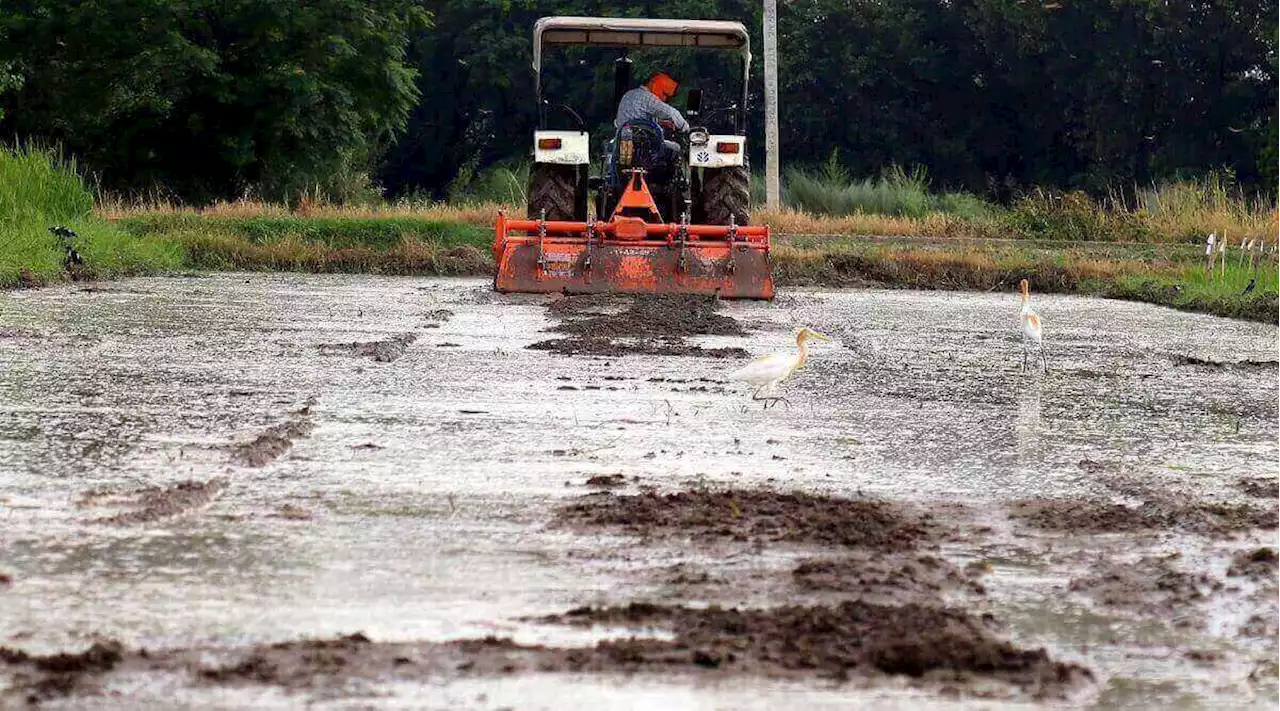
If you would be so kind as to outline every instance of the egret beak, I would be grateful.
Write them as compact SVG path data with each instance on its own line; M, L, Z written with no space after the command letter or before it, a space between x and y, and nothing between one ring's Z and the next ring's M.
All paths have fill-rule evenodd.
M831 342L832 338L824 334L814 331L810 331L810 335L815 338L822 341Z

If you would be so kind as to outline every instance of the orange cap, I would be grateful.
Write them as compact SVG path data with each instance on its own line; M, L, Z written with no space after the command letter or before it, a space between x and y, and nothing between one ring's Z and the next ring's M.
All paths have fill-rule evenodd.
M645 85L655 96L664 101L670 99L676 92L679 86L678 82L665 72L660 72L653 75Z

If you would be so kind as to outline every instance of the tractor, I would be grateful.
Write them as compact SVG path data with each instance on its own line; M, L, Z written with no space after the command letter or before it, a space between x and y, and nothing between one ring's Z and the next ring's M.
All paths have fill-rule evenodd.
M773 298L769 227L750 224L749 170L745 133L750 57L749 35L742 23L722 21L563 17L546 17L536 22L533 34L534 96L539 109L525 219L510 219L500 212L495 231L494 254L498 264L493 287L500 292L627 293L699 293L731 298ZM614 62L614 107L624 92L634 88L630 49L683 47L735 52L741 57L741 100L737 103L704 113L700 88L688 89L685 113L691 129L685 134L659 122L634 122L618 127L605 144L592 175L591 139L579 114L570 107L553 115L559 120L574 120L576 127L552 126L552 107L543 97L542 66L544 47L559 45L609 47L620 51ZM713 114L732 112L732 133L712 134L707 127ZM661 150L664 139L680 146L675 156Z

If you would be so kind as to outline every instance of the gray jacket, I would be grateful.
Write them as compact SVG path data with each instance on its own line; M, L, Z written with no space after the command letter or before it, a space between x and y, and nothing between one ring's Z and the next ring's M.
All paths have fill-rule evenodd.
M616 118L614 124L616 129L631 121L667 119L672 122L678 130L684 132L689 130L689 124L679 111L662 101L644 86L640 86L625 93L620 101Z

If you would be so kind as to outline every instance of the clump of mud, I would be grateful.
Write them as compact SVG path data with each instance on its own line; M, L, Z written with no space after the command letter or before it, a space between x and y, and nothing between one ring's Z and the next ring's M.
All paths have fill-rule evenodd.
M576 527L612 527L649 537L783 541L868 548L883 551L907 551L938 537L937 525L926 516L915 516L888 502L866 499L844 499L801 493L781 493L765 490L743 491L708 491L700 490L666 494L650 492L620 497L606 493L586 496L558 511L559 522Z
M1189 504L1152 500L1136 506L1081 500L1024 500L1011 503L1011 516L1037 529L1078 533L1100 533L1179 530L1187 532L1219 536L1247 530L1276 528L1278 520L1276 507L1264 509L1252 506L1209 502L1197 502Z
M1251 580L1262 581L1275 581L1278 565L1280 561L1276 549L1267 547L1262 547L1254 550L1242 551L1234 555L1227 573L1228 577L1244 577Z
M604 641L589 647L524 646L493 637L437 643L376 643L359 633L334 639L306 640L220 650L203 648L122 652L118 645L85 654L85 660L34 657L0 648L0 662L28 667L40 676L23 682L24 690L53 689L51 693L92 695L96 691L77 686L75 675L119 673L136 682L144 672L187 673L190 684L225 686L268 685L291 690L348 689L351 683L398 680L435 683L442 679L538 672L686 672L718 675L743 674L796 678L821 677L837 679L902 675L957 692L967 690L969 682L982 683L981 693L990 694L989 680L997 680L1036 697L1059 697L1093 674L1084 667L1053 661L1043 649L1025 650L997 637L987 616L976 617L961 610L911 605L888 607L861 601L849 601L833 606L788 606L770 609L690 608L639 603L613 608L581 608L543 618L541 622L572 625L617 624L667 628L675 635L675 640L632 639Z
M349 656L357 655L372 642L361 632L337 638L276 643L256 646L240 661L222 666L198 668L197 673L201 680L210 683L225 683L241 681L278 685L287 688L307 686L317 674L338 672L349 664Z
M395 336L389 339L375 341L328 344L320 344L317 348L324 355L346 355L370 358L377 362L392 362L403 356L408 346L417 340L417 335L409 333Z
M863 600L885 604L895 604L907 600L940 600L943 593L952 592L975 597L985 596L986 590L979 580L981 574L978 569L961 569L944 559L926 554L896 556L878 552L856 551L841 558L816 558L803 561L792 572L793 583L802 590L848 594Z
M287 421L267 428L257 435L251 440L233 447L231 457L233 463L256 468L260 468L274 461L292 448L295 440L309 436L314 429L314 425L310 419L310 405L293 413Z
M623 474L618 473L614 474L594 475L586 480L585 485L590 488L607 489L621 488L626 486L627 482Z
M581 660L585 669L699 667L766 675L813 675L844 680L855 674L901 675L938 682L967 682L981 677L1002 680L1036 696L1058 696L1078 681L1093 677L1085 668L1053 661L1043 649L1026 651L996 637L987 618L976 618L960 610L912 605L882 606L855 599L832 606L786 606L768 609L697 609L641 603L611 608L579 608L541 621L577 625L607 624L666 628L677 636L673 641L635 639L600 643L592 656Z
M218 477L207 481L184 481L168 487L149 487L121 496L112 496L109 503L114 506L129 508L130 510L98 519L93 522L112 525L129 525L149 523L186 515L205 507L229 486L229 479ZM103 495L92 491L83 501L90 501Z
M1280 480L1272 478L1256 477L1249 477L1238 480L1237 487L1248 496L1255 498L1274 500L1280 498Z
M718 299L693 295L637 295L624 298L610 295L563 296L548 305L548 313L563 320L551 331L568 334L568 338L544 341L530 345L529 349L549 351L567 355L593 355L613 357L630 354L724 358L746 357L748 353L742 348L706 348L686 343L684 339L689 336L702 335L744 336L747 332L736 319L715 313L719 305Z
M714 335L743 336L747 333L735 319L715 313L719 303L715 298L686 295L643 295L633 297L625 310L615 314L600 314L565 321L551 329L552 331L590 337L637 337L671 338L695 335ZM561 301L574 301L577 297L567 297Z
M313 519L312 512L302 507L292 504L284 504L277 509L270 517L296 521L309 521Z
M1123 562L1106 558L1099 560L1087 575L1073 580L1069 583L1069 590L1087 595L1096 603L1107 607L1131 611L1144 618L1174 621L1176 626L1188 626L1202 623L1196 607L1223 588L1223 583L1206 574L1193 574L1178 570L1174 564L1180 557L1177 553L1163 556L1145 556L1135 562Z
M0 662L11 668L16 667L19 671L8 693L23 696L28 705L37 705L42 701L73 693L80 689L83 679L107 672L115 668L124 659L124 648L117 640L106 640L93 643L87 650L77 653L60 653L48 655L32 655L25 652L0 646Z
M688 357L723 358L743 358L750 355L745 349L734 347L706 348L702 346L651 340L620 342L607 338L581 337L540 341L526 347L531 350L541 350L566 355L587 355L607 357L617 357L625 355L683 356Z
M1272 360L1221 361L1210 359L1203 359L1198 357L1179 354L1175 354L1171 357L1176 366L1195 366L1219 369L1225 369L1229 368L1253 371L1259 371L1276 370L1280 365L1280 361Z

